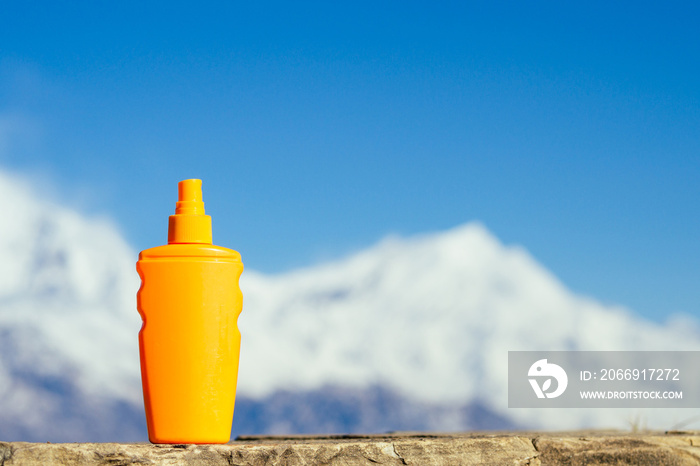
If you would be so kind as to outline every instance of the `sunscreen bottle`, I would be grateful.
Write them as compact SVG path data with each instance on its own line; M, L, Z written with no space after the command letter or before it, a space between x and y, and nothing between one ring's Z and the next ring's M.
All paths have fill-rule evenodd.
M168 244L142 251L136 266L142 283L137 295L137 306L143 322L139 335L141 372L149 438L152 443L226 443L230 440L240 353L240 333L237 326L237 319L242 309L242 295L238 284L243 267L239 252L212 244L211 216L205 215L200 179L188 179L180 182L175 214L169 217Z

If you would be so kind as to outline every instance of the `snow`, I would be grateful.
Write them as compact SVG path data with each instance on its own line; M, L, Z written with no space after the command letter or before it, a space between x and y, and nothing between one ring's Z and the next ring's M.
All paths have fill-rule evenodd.
M493 410L524 424L561 428L619 425L628 412L589 410L517 410L507 408L507 351L521 350L700 350L697 320L687 316L672 317L665 325L647 321L620 306L604 306L591 298L573 294L522 247L503 244L481 224L473 222L445 231L405 238L390 236L369 248L339 260L276 275L266 275L246 269L241 280L245 306L239 322L243 337L238 393L258 400L280 390L310 391L333 385L360 388L382 385L420 403L464 405L477 399ZM108 219L89 217L38 196L28 182L0 171L0 196L6 206L0 231L0 335L11 336L12 347L0 354L0 410L38 424L37 413L61 402L60 396L18 382L18 367L42 376L65 377L90 399L120 400L133 405L141 404L137 334L142 323L134 305L139 282L135 269L136 254ZM654 410L643 415L652 423L667 424L683 414Z

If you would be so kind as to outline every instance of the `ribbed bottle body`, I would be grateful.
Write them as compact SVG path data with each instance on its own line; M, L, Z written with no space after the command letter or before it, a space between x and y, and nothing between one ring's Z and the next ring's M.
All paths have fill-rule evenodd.
M238 282L243 268L238 252L211 245L175 244L142 251L136 267L143 282L137 296L137 306L144 322L139 335L142 378L149 438L154 443L225 443L229 441L235 401L241 338L236 322L242 309L242 296Z

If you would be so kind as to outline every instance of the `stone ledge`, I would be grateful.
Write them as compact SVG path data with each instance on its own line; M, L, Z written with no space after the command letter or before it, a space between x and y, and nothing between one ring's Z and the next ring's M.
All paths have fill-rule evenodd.
M569 464L573 465L610 464L654 464L671 465L700 464L700 432L688 431L637 433L610 431L582 431L553 433L517 432L442 434L420 433L398 433L375 435L301 436L243 436L226 445L153 445L149 444L83 443L45 444L17 442L0 442L0 466L23 465L125 465L129 464L198 465L356 465L375 464L398 465L450 465L495 464L526 465Z

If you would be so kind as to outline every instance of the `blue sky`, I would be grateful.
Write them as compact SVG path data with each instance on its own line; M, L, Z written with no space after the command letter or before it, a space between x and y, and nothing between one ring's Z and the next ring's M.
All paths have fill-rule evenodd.
M573 290L610 303L624 304L655 320L680 310L700 317L700 45L698 4L517 2L507 3L272 3L72 2L68 5L53 2L3 4L0 25L0 167L40 179L47 192L89 214L111 216L137 250L164 243L179 179L202 177L207 211L213 216L215 243L240 250L248 267L274 273L348 254L392 233L409 234L447 229L471 220L480 220L505 243L522 245Z

